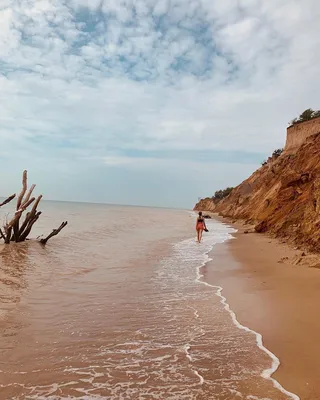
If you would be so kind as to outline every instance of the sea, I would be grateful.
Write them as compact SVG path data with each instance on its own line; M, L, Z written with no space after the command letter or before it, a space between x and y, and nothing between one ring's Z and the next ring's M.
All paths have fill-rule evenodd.
M127 206L43 201L40 208L43 212L32 233L33 239L48 234L63 221L68 220L68 226L44 246L35 240L0 247L0 400L18 400L48 399L55 400L78 399L88 400L115 399L178 399L265 400L299 399L296 395L285 390L272 376L279 364L277 357L264 347L261 335L240 323L230 307L221 287L207 281L205 272L215 255L215 246L233 239L234 228L212 219L207 221L209 232L205 233L202 244L196 242L195 215L192 211ZM8 205L0 209L0 220L4 222L13 208ZM217 258L215 268L220 264Z

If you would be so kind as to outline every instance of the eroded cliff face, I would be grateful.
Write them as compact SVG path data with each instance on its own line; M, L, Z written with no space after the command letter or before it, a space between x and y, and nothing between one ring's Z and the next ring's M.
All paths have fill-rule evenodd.
M204 198L199 201L194 208L194 210L200 211L204 211L215 212L216 207L216 203L211 199L213 198Z
M284 150L287 152L295 152L305 141L309 137L316 134L320 133L320 117L318 117L301 123L297 123L287 128L287 136L285 148Z
M259 232L270 232L276 236L285 238L289 241L315 251L320 251L320 134L309 137L305 142L294 154L284 153L281 156L255 171L249 178L236 187L228 197L216 204L210 199L201 200L196 206L196 210L219 212L223 216L235 219L244 219L256 225L255 229Z

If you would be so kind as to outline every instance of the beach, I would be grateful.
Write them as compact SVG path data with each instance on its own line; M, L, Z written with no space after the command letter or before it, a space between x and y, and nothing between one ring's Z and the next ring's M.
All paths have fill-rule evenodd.
M36 235L46 232L64 215L68 215L69 226L45 248L35 241L2 246L0 256L0 315L2 327L0 334L0 398L4 400L128 399L259 400L317 399L319 392L317 381L319 350L317 343L318 326L316 317L318 269L291 265L289 260L299 260L299 253L265 236L243 233L244 228L214 218L207 221L209 232L204 235L202 244L197 244L195 234L195 215L190 211L87 204L44 202L45 216L36 228Z
M320 371L319 363L320 355L320 344L319 340L320 324L318 316L318 308L320 300L320 270L309 265L316 265L316 258L307 255L301 257L302 251L291 247L265 235L253 233L243 234L247 228L240 224L236 224L238 233L232 235L236 238L221 245L217 245L211 253L213 260L207 268L206 281L215 283L223 287L223 293L240 323L262 334L264 344L280 361L280 366L273 376L288 390L299 395L301 399L310 400L320 399L320 385L319 381Z

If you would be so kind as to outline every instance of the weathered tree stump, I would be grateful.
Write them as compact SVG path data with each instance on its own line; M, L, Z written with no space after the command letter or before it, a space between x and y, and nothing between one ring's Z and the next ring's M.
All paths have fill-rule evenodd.
M4 225L3 230L0 228L0 239L3 239L6 244L9 244L11 241L20 242L27 240L34 224L39 218L41 214L37 209L42 198L42 194L36 198L35 197L31 197L36 185L33 184L28 191L27 178L27 173L26 169L23 173L22 182L22 189L17 199L16 211L12 219ZM58 229L54 229L52 233L48 235L45 239L40 240L41 244L46 244L49 239L59 233L67 224L67 222L63 222ZM12 201L17 195L13 194L0 204L0 207ZM20 227L20 220L24 213L31 204L33 204L32 210L27 213Z

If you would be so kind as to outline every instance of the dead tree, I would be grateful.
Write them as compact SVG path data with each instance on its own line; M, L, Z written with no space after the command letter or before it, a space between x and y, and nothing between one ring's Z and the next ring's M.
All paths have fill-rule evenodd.
M41 245L42 244L46 244L47 242L51 237L55 236L67 225L67 221L66 221L62 223L58 229L54 229L47 237L40 240Z
M0 208L5 205L9 203L10 202L15 198L16 194L14 194L12 195L5 200L0 204Z
M24 171L22 181L22 189L17 199L16 210L12 219L4 225L3 231L0 228L0 238L2 238L7 245L12 241L21 242L27 240L34 224L39 218L41 214L37 209L42 198L42 194L36 198L35 197L31 197L36 185L33 184L28 191L27 178L27 171ZM51 237L57 235L67 224L67 222L63 222L59 228L55 230L44 239L40 240L42 244L46 244ZM10 202L16 195L14 194L0 204L0 207ZM32 209L26 213L25 217L21 225L20 224L23 214L33 203Z

